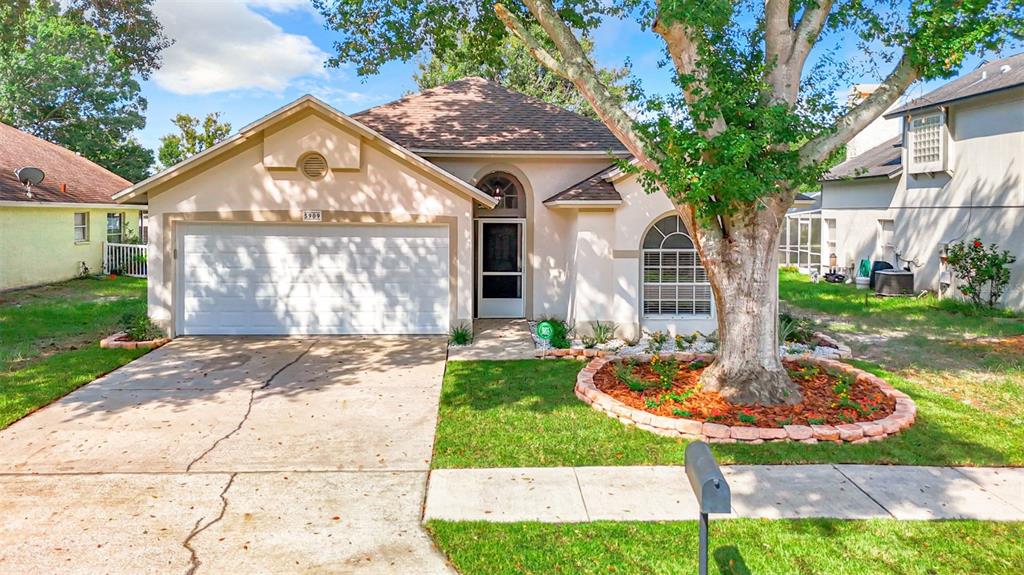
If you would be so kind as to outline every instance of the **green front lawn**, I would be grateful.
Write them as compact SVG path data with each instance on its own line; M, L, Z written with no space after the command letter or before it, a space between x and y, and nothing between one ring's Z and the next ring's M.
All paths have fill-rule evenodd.
M911 575L998 574L1019 572L1024 561L1024 523L1007 523L966 521L902 522L890 520L856 521L826 520L715 520L711 522L709 572L725 575ZM660 523L604 522L577 524L499 523L430 521L428 530L462 575L547 574L691 574L696 572L697 530L695 522Z
M521 360L517 361L449 362L444 380L433 467L442 468L682 464L685 440L665 438L624 425L578 400L573 393L574 378L584 363L572 360ZM921 465L1024 465L1024 428L1015 417L997 415L920 386L862 362L855 362L858 366L873 371L916 399L920 415L915 425L901 435L880 442L857 445L770 443L758 445L728 444L712 446L720 463L875 463Z
M714 450L721 463L880 463L887 464L1024 466L1024 416L1019 407L1024 401L1024 338L999 340L1024 333L1024 318L1005 311L978 310L950 300L894 298L876 299L850 286L811 283L804 275L782 272L779 296L795 314L812 316L824 330L834 332L850 342L856 356L873 360L851 362L880 376L915 398L919 411L916 424L901 435L876 443L853 445L776 443L757 445L715 445ZM681 464L686 443L626 427L579 401L573 392L576 374L584 363L571 360L526 360L499 362L450 362L445 376L433 467L493 467Z
M122 315L129 312L145 313L146 280L120 277L115 280L84 279L8 293L0 295L0 429L96 378L129 362L145 352L134 350L108 350L99 348L98 341L117 330Z

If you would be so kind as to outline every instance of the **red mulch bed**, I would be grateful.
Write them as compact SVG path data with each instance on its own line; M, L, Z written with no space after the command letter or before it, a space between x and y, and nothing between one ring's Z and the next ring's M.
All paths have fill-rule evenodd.
M716 392L701 390L698 379L706 367L700 362L689 364L680 362L669 389L664 389L650 363L637 363L632 366L632 377L649 386L643 391L634 391L615 374L619 364L615 362L608 363L595 374L594 381L599 390L630 407L661 416L691 419L732 426L779 427L785 425L838 424L879 420L893 413L896 400L884 394L878 387L841 372L831 372L807 362L783 361L793 380L801 387L804 401L794 405L763 406L752 404L731 404ZM837 393L845 391L845 399Z

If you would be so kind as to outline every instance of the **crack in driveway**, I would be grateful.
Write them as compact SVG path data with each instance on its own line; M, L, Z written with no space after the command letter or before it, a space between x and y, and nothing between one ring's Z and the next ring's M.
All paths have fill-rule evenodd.
M198 557L198 555L191 543L192 539L216 523L223 519L228 506L227 493L231 487L238 473L232 473L229 477L228 481L220 494L220 498L222 502L221 508L217 517L201 527L200 524L204 518L203 516L197 521L194 527L183 542L182 546L190 552L190 566L185 575L193 575L202 564Z
M256 393L268 389L275 378L288 368L296 364L311 351L316 344L314 340L305 350L292 360L280 368L275 372L259 387L251 390L246 411L236 427L223 436L219 438L207 449L189 463L186 468L185 472L190 472L193 466L210 453L222 442L241 430L243 426L248 419L252 411Z

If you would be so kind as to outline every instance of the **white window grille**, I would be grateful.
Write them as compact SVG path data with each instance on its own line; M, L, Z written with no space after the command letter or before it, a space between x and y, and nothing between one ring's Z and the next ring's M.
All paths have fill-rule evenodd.
M912 117L909 124L908 133L908 173L914 174L945 171L946 159L946 131L943 113L933 113L924 116Z
M74 213L74 242L88 242L89 237L88 212L81 212L79 213Z
M668 318L681 316L708 315L712 314L712 292L706 273L692 239L687 233L680 217L672 215L658 221L645 235L642 248L643 312L646 318Z

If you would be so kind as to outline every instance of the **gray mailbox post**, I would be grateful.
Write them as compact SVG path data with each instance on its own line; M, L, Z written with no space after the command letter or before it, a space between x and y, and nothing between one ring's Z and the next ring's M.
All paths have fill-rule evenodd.
M685 451L684 462L686 473L698 503L700 512L699 527L699 575L707 575L708 531L708 513L731 513L731 491L707 444L700 441L689 443Z

